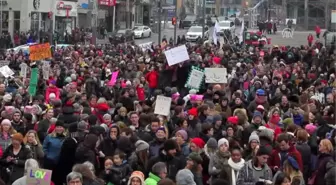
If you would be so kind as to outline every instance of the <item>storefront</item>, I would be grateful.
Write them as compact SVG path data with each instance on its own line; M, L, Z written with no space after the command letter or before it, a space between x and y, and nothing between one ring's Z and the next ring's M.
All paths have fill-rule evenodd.
M55 17L55 25L54 30L58 32L61 35L65 35L66 31L70 35L72 31L75 27L76 29L77 13L77 4L76 2L62 1L56 1L55 12L54 11Z

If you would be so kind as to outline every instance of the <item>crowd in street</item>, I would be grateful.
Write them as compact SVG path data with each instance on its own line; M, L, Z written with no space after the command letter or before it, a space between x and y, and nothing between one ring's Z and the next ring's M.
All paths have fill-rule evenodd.
M48 60L50 65L49 78L45 79L41 61L30 61L23 53L10 53L4 57L10 61L8 67L16 73L8 78L1 77L0 84L1 119L0 124L0 184L26 185L28 168L40 168L52 170L51 184L62 185L215 185L334 185L336 169L335 159L336 129L335 113L336 91L335 48L326 48L321 44L297 47L275 45L261 55L260 49L252 47L238 48L227 45L217 46L213 44L186 44L190 60L169 67L163 51L173 47L171 42L143 49L133 44L72 46L55 49L52 53L53 57ZM228 84L210 84L203 81L199 89L188 89L185 85L193 66L200 68L227 68ZM169 116L153 114L158 95L172 98ZM38 68L39 72L35 95L30 97L30 74L33 68ZM20 74L22 63L28 64L27 78L22 78ZM116 71L118 75L115 81L111 80Z

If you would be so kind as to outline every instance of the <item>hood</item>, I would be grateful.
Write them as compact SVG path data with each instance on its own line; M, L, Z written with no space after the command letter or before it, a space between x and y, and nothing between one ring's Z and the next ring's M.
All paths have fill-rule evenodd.
M68 114L66 115L73 114L75 112L73 107L71 106L64 106L62 110L63 110L63 114Z

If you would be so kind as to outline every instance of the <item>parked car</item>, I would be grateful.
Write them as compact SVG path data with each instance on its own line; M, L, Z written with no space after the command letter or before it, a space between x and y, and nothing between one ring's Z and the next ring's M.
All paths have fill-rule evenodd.
M147 26L135 26L133 29L134 34L135 38L138 38L151 37L152 30Z
M197 41L197 40L202 38L202 27L200 26L191 26L188 30L188 32L186 34L186 39L187 41L191 41L193 42ZM205 27L205 28L204 36L207 40L209 36L208 30L208 27Z
M197 19L198 18L194 15L187 15L184 20L182 20L181 28L183 29L187 27L191 27L192 25L196 23Z
M231 28L233 25L231 21L222 21L218 23L220 28L220 35L224 35L225 30L230 30L231 32Z
M110 35L109 38L110 43L115 44L117 44L127 42L134 41L134 34L133 30L129 29L122 29L118 30L115 34Z

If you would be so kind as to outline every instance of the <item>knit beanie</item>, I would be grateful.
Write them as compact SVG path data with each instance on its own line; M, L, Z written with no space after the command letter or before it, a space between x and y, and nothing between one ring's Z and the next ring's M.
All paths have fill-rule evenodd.
M260 143L259 137L256 132L252 132L252 134L250 135L248 143L251 143L253 140L259 143Z
M305 127L305 131L306 130L308 134L312 135L315 131L317 127L315 125L311 124L307 124Z
M203 149L205 145L205 142L200 138L194 138L190 141L200 148Z
M176 132L176 134L180 134L182 137L184 141L188 140L188 135L186 131L184 130L180 130Z
M213 149L217 149L218 148L218 144L216 140L217 139L211 138L209 138L208 142L206 144L207 147Z
M253 115L253 119L256 117L260 117L262 120L262 116L261 112L257 111L255 111Z
M218 143L218 149L221 145L225 144L228 148L229 147L229 143L227 139L225 138L223 138L219 140Z
M7 125L11 126L11 121L8 119L4 119L3 121L2 119L1 125Z
M131 175L127 184L127 185L131 185L130 184L132 180L132 178L136 177L140 179L141 183L141 185L145 185L144 178L144 174L140 171L133 171Z
M136 150L136 152L146 150L150 149L149 148L149 144L146 142L142 140L138 140L135 144Z
M169 139L164 142L164 146L163 147L166 152L170 151L168 150L173 150L178 148L178 146L175 140Z
M162 132L166 133L166 131L165 127L160 127L156 130L156 134L158 131L164 131Z
M189 160L191 160L198 164L201 164L203 161L202 157L197 153L196 152L192 152L192 154L191 152L187 158Z
M270 151L264 146L260 146L256 154L256 156L266 155L270 155Z

